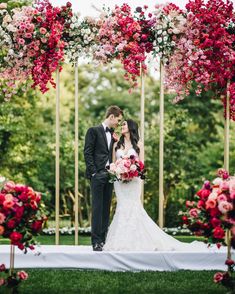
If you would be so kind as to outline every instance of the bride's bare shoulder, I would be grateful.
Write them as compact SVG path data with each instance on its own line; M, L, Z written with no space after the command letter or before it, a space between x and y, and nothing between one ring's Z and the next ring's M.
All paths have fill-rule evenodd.
M117 145L117 143L116 141L113 145L113 149L115 149Z

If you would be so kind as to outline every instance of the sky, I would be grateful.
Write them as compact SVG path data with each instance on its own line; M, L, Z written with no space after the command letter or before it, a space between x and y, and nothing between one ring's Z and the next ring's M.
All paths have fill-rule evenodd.
M73 10L77 12L80 12L82 16L98 16L99 12L93 7L95 6L98 10L103 8L103 4L111 8L115 6L116 4L121 5L124 3L128 3L131 7L135 8L138 6L148 5L150 9L154 10L154 6L157 4L165 3L167 2L171 2L176 4L182 8L184 8L186 3L189 1L187 0L173 0L169 1L161 0L144 0L146 1L140 0L88 0L69 0L72 4ZM68 0L51 0L50 2L55 6L59 6L64 5L67 1Z

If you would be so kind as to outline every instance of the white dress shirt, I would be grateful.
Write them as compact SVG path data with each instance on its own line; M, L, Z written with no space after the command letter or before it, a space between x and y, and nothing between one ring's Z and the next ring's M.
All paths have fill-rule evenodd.
M110 132L106 132L106 127L110 128L103 122L102 125L103 125L107 140L108 144L108 149L110 149L111 142L112 136L111 138L111 133ZM106 166L110 165L109 159L106 164Z
M111 134L110 132L106 132L106 127L110 128L103 122L102 125L103 125L107 140L108 144L108 149L110 149L111 139L112 139Z

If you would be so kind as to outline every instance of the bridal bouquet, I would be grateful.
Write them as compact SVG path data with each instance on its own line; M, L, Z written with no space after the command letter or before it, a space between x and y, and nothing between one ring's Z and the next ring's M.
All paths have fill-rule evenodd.
M12 245L18 246L18 248L27 252L27 248L33 250L35 242L34 243L33 237L39 233L42 228L45 218L43 212L40 193L34 191L31 187L21 184L17 184L12 181L0 181L0 236L10 239Z
M145 179L144 175L145 171L143 162L139 160L136 156L132 155L130 156L124 156L116 161L115 163L111 163L108 170L110 177L110 182L112 183L115 181L121 181L125 183L127 183L134 179L136 177L140 177L141 179Z

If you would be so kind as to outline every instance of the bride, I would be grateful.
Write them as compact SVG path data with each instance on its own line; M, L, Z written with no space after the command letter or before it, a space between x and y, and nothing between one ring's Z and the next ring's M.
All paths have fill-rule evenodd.
M103 248L104 251L155 251L153 250L166 251L172 250L181 251L198 251L207 250L207 245L202 242L195 241L191 243L187 243L181 242L170 236L160 229L148 215L145 210L141 202L142 180L136 177L132 181L125 183L118 181L114 181L114 188L117 200L117 207L113 219L109 228L105 244ZM113 145L113 162L125 155L132 156L130 155L138 156L142 162L144 158L143 145L139 138L138 127L137 123L130 119L123 122L121 132L122 134L119 141Z

